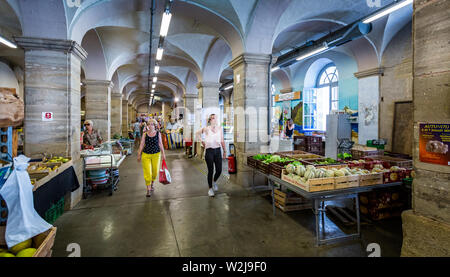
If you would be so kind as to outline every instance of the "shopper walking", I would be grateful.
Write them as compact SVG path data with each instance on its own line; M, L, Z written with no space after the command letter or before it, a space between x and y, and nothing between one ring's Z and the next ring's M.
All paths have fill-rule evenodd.
M223 159L226 159L226 152L222 129L217 125L216 114L211 114L208 119L208 126L199 130L196 134L197 140L201 140L203 146L206 150L205 159L207 165L208 171L208 183L209 187L208 196L213 197L218 190L218 187L216 183L220 176L222 171L221 146L223 150ZM200 136L204 134L206 139L202 140ZM213 177L214 167L215 169L214 180Z
M142 166L144 174L144 177L147 189L147 197L150 197L154 189L154 181L156 180L159 170L160 159L162 153L162 160L165 160L165 155L164 148L162 142L160 133L156 130L157 122L154 120L150 120L146 128L146 132L143 133L141 140L140 147L138 153L138 162L142 162Z

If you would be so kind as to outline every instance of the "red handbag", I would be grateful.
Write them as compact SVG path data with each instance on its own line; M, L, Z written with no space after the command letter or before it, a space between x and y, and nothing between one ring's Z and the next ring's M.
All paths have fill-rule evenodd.
M162 184L166 185L171 183L171 177L165 161L163 159L161 168L159 172L159 182Z

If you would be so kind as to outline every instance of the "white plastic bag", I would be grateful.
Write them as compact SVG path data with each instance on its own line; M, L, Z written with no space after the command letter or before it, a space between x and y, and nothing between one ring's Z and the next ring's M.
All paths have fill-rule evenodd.
M10 248L18 244L50 229L52 226L39 216L39 215L34 208L33 193L33 186L31 183L27 170L29 158L21 154L19 157L14 158L14 169L0 191L0 193L6 202L8 209L8 216L5 237L7 245Z

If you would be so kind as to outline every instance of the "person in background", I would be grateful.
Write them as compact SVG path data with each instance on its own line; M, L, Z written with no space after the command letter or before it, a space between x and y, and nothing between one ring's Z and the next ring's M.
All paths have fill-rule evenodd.
M83 137L83 147L84 149L89 148L100 147L103 142L103 138L101 136L99 131L95 129L93 129L93 121L87 119L84 123L84 128L85 126L86 130Z
M215 114L211 114L208 119L208 126L199 130L196 134L196 139L200 141L201 140L203 146L206 150L205 159L207 165L208 171L208 182L209 188L208 195L211 197L215 196L214 191L218 192L218 187L216 183L220 176L222 171L221 146L223 150L223 159L226 159L226 152L222 128L218 126ZM205 140L201 139L201 134L205 134ZM214 180L213 178L214 167L215 167L215 171Z
M162 160L165 160L165 154L160 133L156 129L157 123L154 119L150 120L145 132L142 136L140 146L138 153L138 162L142 162L144 177L147 189L147 197L150 197L154 189L153 184L157 177L159 170L160 159L162 153Z
M139 146L139 144L141 136L140 123L137 121L135 121L133 125L133 133L135 141L135 145Z
M287 122L285 130L285 137L290 138L292 138L295 127L295 125L292 119L289 119Z

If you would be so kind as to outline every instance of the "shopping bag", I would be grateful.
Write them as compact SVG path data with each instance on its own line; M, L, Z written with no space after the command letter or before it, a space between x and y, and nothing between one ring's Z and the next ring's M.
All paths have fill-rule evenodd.
M159 182L166 185L171 183L171 177L165 161L164 159L162 162L162 165L159 174Z
M0 194L6 202L8 209L8 217L6 227L5 238L8 248L12 247L18 244L50 229L52 225L48 224L45 220L41 218L34 208L33 193L33 186L31 183L27 170L29 158L21 154L19 157L14 158L14 169L8 179L0 190Z

